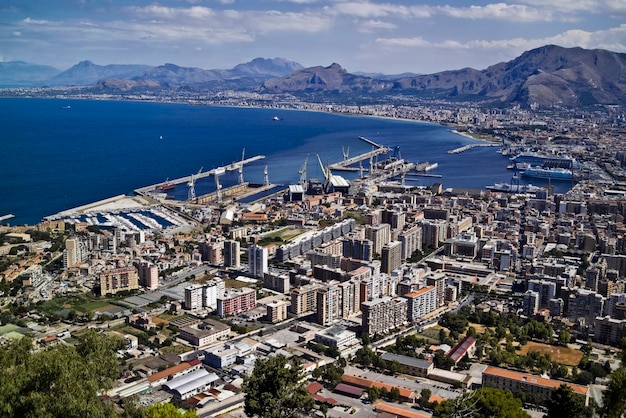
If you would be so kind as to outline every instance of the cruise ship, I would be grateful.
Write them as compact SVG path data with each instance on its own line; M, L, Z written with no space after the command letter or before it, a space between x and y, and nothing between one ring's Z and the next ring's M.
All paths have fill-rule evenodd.
M572 180L573 176L572 170L561 168L530 167L522 172L522 176L526 177L547 179L556 180Z
M576 168L577 164L576 160L567 156L557 155L545 155L532 152L523 152L511 158L512 163L528 163L534 166L536 165L545 166L567 168Z

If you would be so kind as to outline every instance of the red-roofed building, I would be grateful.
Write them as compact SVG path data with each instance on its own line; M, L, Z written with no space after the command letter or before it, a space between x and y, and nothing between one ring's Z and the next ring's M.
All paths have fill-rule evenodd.
M405 402L414 403L418 395L413 390L385 383L364 378L347 374L342 375L342 382L351 385L361 387L366 389L371 387L384 388L390 393L394 387L398 389L401 401Z
M455 365L466 355L469 357L473 357L475 353L476 347L476 340L470 336L466 336L455 346L445 355L454 361Z
M483 387L491 387L503 390L509 390L515 394L524 392L534 394L544 398L549 398L553 390L558 388L562 384L568 385L573 391L577 395L584 399L586 405L588 405L589 397L589 387L546 378L538 376L490 366L483 371Z
M376 411L389 414L392 416L406 418L432 418L429 414L408 410L400 407L382 402L375 405Z

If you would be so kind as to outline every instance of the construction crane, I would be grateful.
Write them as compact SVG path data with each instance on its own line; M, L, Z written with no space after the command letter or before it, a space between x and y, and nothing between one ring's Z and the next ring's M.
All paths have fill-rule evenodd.
M306 175L307 168L307 164L309 155L307 154L304 161L303 165L301 167L298 172L300 174L300 178L299 183L303 188L306 184L307 178L306 180L307 174Z
M188 185L189 189L188 194L188 200L193 200L196 198L195 185L195 178L193 173L190 177L190 180L187 185ZM203 168L202 166L196 175L195 173L196 178L201 172L202 172Z
M243 170L245 155L245 148L243 148L241 161L240 166L238 171L239 173L239 177L238 182L239 184L243 184L244 182L243 174Z

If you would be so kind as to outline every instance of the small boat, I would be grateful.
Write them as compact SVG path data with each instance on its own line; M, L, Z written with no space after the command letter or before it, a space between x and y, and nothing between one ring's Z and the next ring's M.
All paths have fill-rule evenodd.
M274 116L273 119L274 121L278 121L281 119L277 116Z
M71 106L69 105L65 106L63 106L62 109L71 109Z

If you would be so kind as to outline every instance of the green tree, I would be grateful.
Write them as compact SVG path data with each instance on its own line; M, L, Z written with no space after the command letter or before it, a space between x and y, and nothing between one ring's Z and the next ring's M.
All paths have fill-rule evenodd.
M603 393L602 403L603 405L600 411L602 417L609 418L621 418L626 412L626 368L622 367L614 372L609 379L609 383L606 390Z
M593 412L591 408L585 406L584 400L579 396L575 394L571 387L565 384L561 384L559 388L553 390L550 399L548 399L547 404L548 411L544 418L589 418L593 416Z
M427 388L423 388L420 393L420 397L418 401L419 404L422 408L427 409L431 407L430 398L432 396L432 392L431 390Z
M196 418L197 416L195 410L188 410L181 413L177 407L170 403L156 403L146 408L144 416L147 418Z
M0 348L0 417L25 417L50 418L57 417L76 418L81 417L106 418L116 415L112 404L101 400L97 396L98 390L110 388L113 380L118 374L118 361L114 350L104 348L117 346L119 341L90 331L77 347L63 345L59 345L37 352L32 352L32 343L28 337Z
M294 417L312 410L314 406L314 401L304 386L304 375L300 364L296 358L288 359L282 355L262 359L258 359L250 376L245 377L242 389L245 393L244 411L247 415L265 418L279 418Z
M433 418L442 418L463 417L470 416L474 418L531 418L522 408L522 401L514 396L510 391L504 391L492 388L482 388L472 392L466 392L460 397L453 399L448 399L437 405L433 413Z

